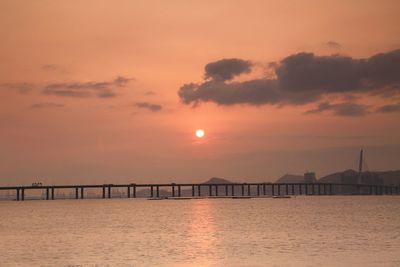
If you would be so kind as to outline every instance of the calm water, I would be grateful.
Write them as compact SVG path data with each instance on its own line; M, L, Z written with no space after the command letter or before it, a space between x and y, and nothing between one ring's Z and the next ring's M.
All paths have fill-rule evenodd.
M175 200L150 201L142 199L80 200L32 201L21 202L9 201L0 201L0 266L271 266L400 266L400 196L335 196L307 197L303 196L290 199L253 199L243 200L221 199Z

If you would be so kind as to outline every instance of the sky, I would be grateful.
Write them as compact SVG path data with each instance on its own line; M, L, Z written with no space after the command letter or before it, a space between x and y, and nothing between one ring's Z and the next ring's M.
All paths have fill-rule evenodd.
M399 1L311 1L240 1L177 1L147 1L116 0L52 1L0 0L0 184L7 185L41 182L46 184L151 182L202 182L212 177L222 177L235 181L273 181L286 173L299 174L313 170L318 177L351 168L356 169L360 149L364 149L367 170L400 170L400 52ZM195 131L200 128L205 130L204 138L196 138Z

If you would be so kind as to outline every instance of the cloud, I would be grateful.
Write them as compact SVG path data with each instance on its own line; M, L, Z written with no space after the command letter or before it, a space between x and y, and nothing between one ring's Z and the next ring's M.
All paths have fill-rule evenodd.
M64 74L68 73L68 71L62 66L55 64L47 64L45 65L41 66L42 70L50 72L56 72Z
M45 102L43 103L38 103L32 104L30 108L34 109L49 108L60 108L66 106L63 104L49 102Z
M189 83L180 87L178 94L183 103L196 105L202 102L213 102L219 105L247 104L252 105L281 105L285 104L300 105L317 102L324 96L332 94L348 94L352 93L363 94L370 94L386 96L400 93L400 50L395 50L390 52L378 54L366 59L356 59L346 56L339 55L325 56L318 56L312 53L300 53L288 56L279 62L269 65L273 68L276 78L262 78L239 82L228 82L232 77L250 71L252 64L248 63L246 68L233 72L230 67L224 70L225 66L230 66L225 59L207 64L205 76L206 80L201 83ZM247 62L236 58L234 62ZM207 70L207 66L213 66L212 71Z
M337 42L333 41L329 41L325 43L326 46L330 48L337 49L341 49L342 47L342 45Z
M233 79L234 77L244 73L249 73L251 70L252 62L244 60L235 58L229 59L224 59L210 63L205 66L205 78L220 81L227 81Z
M377 112L385 113L396 112L400 112L400 103L396 103L398 104L391 104L382 106L377 109Z
M138 102L133 105L139 108L146 109L147 109L153 112L157 112L162 110L162 106L158 104L155 104L147 102Z
M88 82L62 83L55 83L47 85L43 91L44 94L59 96L68 97L83 97L96 96L102 98L108 98L116 96L117 94L114 89L120 87L124 87L133 79L120 76L111 81L95 82L97 81Z
M368 114L368 106L349 102L336 104L331 104L327 102L324 102L319 104L317 108L307 111L306 114L311 114L320 113L326 111L332 111L334 115L341 116L364 116Z
M2 83L4 84L0 84L0 88L1 87L11 90L15 90L22 94L25 94L31 92L34 87L34 85L29 83Z

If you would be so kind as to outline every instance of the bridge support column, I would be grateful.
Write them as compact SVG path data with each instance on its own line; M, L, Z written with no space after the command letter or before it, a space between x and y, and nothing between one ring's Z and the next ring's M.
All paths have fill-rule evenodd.
M53 186L51 189L51 199L54 200L55 198L55 189Z
M293 183L291 186L291 194L294 195L295 195L295 187Z
M136 185L133 185L133 197L136 198Z
M172 190L171 188L172 192L172 197L175 197L175 185L172 185Z
M260 196L260 186L261 185L257 184L257 196Z
M209 196L212 196L212 185L209 185Z
M242 183L241 187L241 191L243 197L244 195L244 185Z
M285 184L285 194L288 195L289 193L289 185L287 184Z
M272 196L276 195L275 194L275 186L273 183L271 186Z
M299 194L300 195L302 195L302 184L298 184Z
M23 187L21 190L21 200L24 201L25 199L25 190Z
M198 185L198 195L200 198L201 194L201 185Z
M263 184L263 194L265 197L266 193L266 186L264 182Z
M234 196L235 196L235 189L234 185L231 185L231 195Z
M153 186L150 186L150 197L153 198Z
M84 199L84 187L81 187L81 199Z
M225 196L228 196L228 185L225 185Z
M49 189L47 186L46 191L46 200L49 200Z
M159 198L160 196L159 187L157 184L156 189L156 197Z
M321 186L322 185L318 184L318 195L321 195Z
M102 189L102 198L104 199L106 196L106 191L105 193L106 189L106 188L103 184Z
M195 188L193 184L192 186L192 197L196 196L195 195Z
M130 198L131 196L131 192L129 184L127 187L127 198Z
M247 190L248 196L251 196L251 188L249 184Z
M78 199L79 197L79 192L78 194L79 190L78 192L78 187L75 187L75 198Z
M20 190L18 187L16 190L16 200L19 201L20 199Z
M278 184L278 195L281 195L281 184Z
M178 196L181 197L181 187L182 186L178 185Z
M218 196L219 195L218 192L218 185L215 185L215 195Z
M108 187L108 198L111 198L112 194L112 188L110 184Z

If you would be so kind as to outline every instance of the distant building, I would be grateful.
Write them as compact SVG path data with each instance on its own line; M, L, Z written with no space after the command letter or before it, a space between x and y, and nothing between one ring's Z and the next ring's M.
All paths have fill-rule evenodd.
M316 176L314 172L307 172L305 173L304 174L304 182L307 183L314 183L318 180L316 180Z

